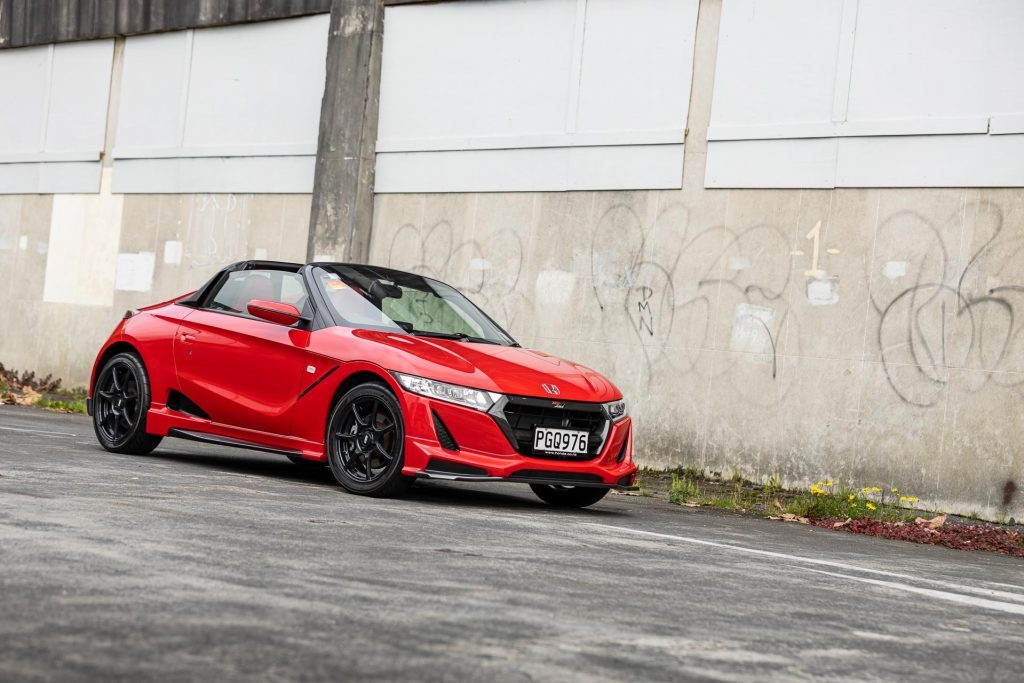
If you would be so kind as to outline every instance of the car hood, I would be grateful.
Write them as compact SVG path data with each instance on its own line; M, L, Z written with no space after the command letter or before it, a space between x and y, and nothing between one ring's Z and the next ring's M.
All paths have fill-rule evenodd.
M374 351L367 349L366 357L391 370L510 395L539 397L575 401L604 402L619 399L621 394L612 382L590 368L537 351L523 348L431 338L368 330L351 330L351 338L377 347Z

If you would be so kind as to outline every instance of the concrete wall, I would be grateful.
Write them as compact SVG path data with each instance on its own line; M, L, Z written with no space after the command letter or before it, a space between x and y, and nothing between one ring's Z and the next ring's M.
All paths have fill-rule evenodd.
M369 261L427 273L460 287L526 345L582 361L614 379L630 400L635 419L639 462L652 466L696 465L757 478L779 473L792 485L830 477L856 484L893 485L949 510L994 516L1024 512L1019 494L1007 509L1001 505L1008 482L1022 483L1024 348L1020 310L1024 303L1024 190L931 189L927 190L705 190L703 186L720 4L704 1L700 8L682 190L610 192L377 195Z
M193 290L229 262L250 258L302 261L306 249L310 203L309 194L216 194L116 195L102 192L98 195L0 195L0 344L0 361L9 367L33 370L40 374L54 373L68 387L86 385L96 351L126 309L153 304Z

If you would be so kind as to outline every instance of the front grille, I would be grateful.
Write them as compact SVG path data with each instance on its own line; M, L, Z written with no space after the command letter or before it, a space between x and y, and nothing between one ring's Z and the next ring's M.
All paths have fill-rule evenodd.
M507 401L503 408L503 412L516 448L522 454L539 458L561 460L588 460L597 456L602 448L606 425L606 419L601 405L575 402L563 402L551 400L520 397L507 397ZM584 431L588 432L588 454L554 455L533 450L534 431L535 427L541 427Z

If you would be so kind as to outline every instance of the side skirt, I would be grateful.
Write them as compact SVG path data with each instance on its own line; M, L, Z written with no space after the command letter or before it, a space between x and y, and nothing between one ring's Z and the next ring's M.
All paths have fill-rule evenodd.
M167 436L217 445L235 447L301 458L303 452L295 450L281 449L230 437L176 428L172 428L168 431Z

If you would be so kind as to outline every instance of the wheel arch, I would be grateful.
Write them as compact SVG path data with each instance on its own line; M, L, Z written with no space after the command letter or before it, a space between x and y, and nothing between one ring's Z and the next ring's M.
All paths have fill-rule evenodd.
M344 395L354 387L366 383L374 383L382 385L398 399L394 385L394 380L384 371L371 370L364 367L349 374L336 388L328 405L327 416L324 426L324 432L325 444L332 414L335 407Z
M349 375L337 386L331 401L331 406L335 405L341 398L346 393L354 387L360 384L373 382L384 385L394 394L394 389L386 373L365 369L361 369L354 372Z
M129 342L122 339L109 345L96 360L90 380L90 396L94 393L96 380L102 369L111 358L120 353L130 352L138 357L145 369L146 365L141 353L138 348Z

